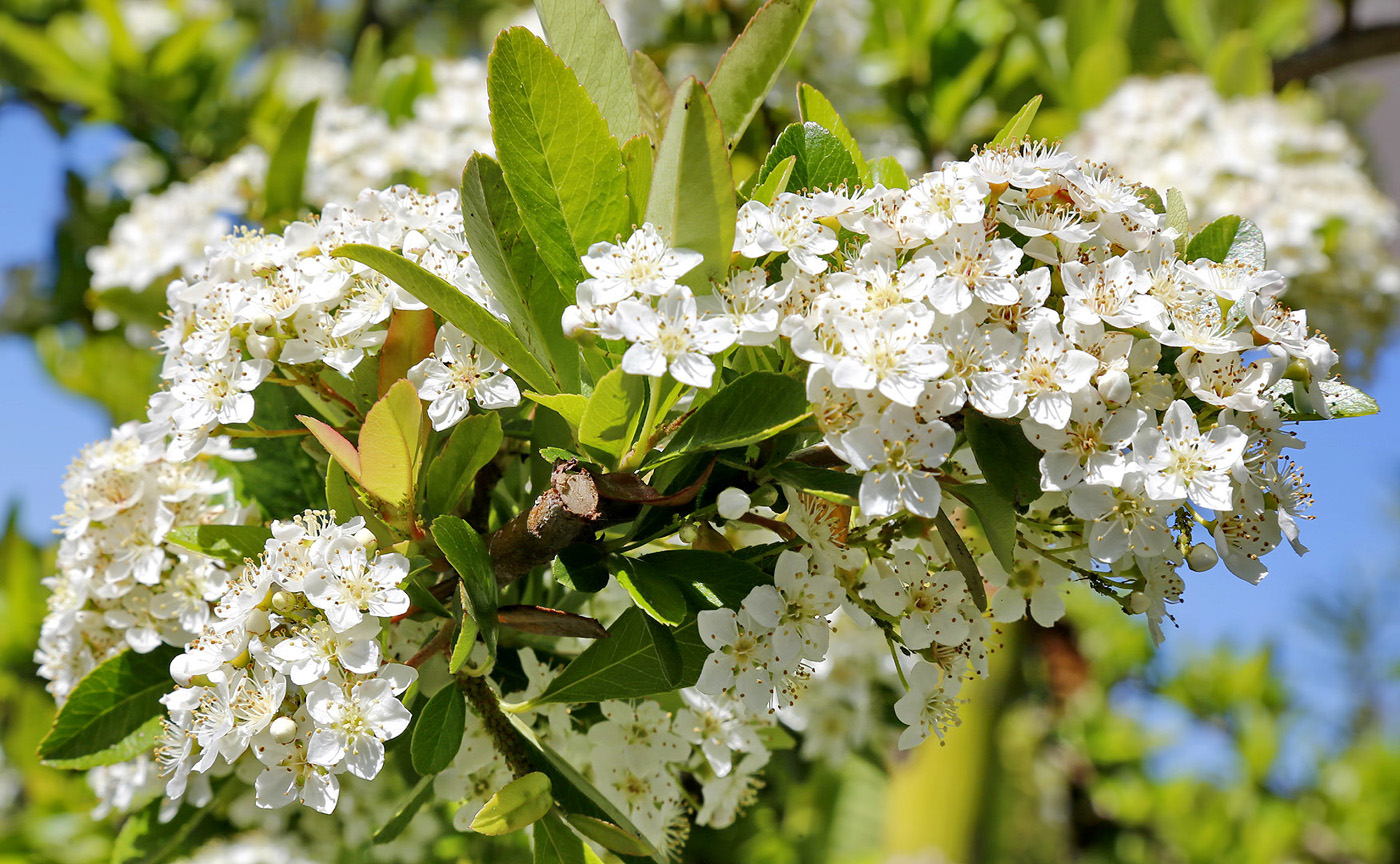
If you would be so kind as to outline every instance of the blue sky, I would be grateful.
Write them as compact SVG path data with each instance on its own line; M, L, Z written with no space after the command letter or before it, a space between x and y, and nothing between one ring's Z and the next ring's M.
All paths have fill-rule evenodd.
M1223 639L1242 646L1278 642L1281 658L1296 682L1308 679L1309 694L1327 703L1342 697L1335 677L1319 673L1324 661L1305 629L1316 597L1325 592L1352 591L1366 579L1381 584L1400 547L1400 500L1394 484L1400 473L1400 350L1386 351L1368 388L1384 406L1381 416L1307 425L1301 430L1309 444L1301 456L1315 495L1314 520L1304 525L1304 541L1313 550L1301 559L1284 547L1270 556L1271 574L1260 586L1249 586L1220 567L1206 574L1189 574L1185 603L1173 609L1179 626L1168 633L1167 656L1177 662L1189 662L1190 654ZM83 444L106 435L106 414L87 401L52 386L26 339L0 337L0 403L10 416L0 426L0 451L9 457L0 477L0 502L21 504L24 531L38 540L53 528L52 516L62 508L61 479L66 466ZM0 209L0 267L46 257L60 208L63 169L93 170L115 154L122 140L113 130L91 129L67 141L57 140L38 117L12 105L0 110L0 189L6 189L8 205Z

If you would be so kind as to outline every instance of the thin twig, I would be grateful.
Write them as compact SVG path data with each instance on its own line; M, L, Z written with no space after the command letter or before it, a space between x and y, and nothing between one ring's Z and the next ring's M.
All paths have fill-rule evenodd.
M1305 80L1347 65L1400 52L1400 24L1385 24L1365 27L1344 26L1327 38L1296 53L1275 61L1273 65L1274 89L1280 91L1288 82Z

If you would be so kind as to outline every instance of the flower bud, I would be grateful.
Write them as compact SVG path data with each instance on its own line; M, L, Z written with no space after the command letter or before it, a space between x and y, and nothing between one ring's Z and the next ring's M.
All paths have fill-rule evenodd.
M678 539L683 543L688 545L694 542L698 535L698 527L693 523L685 523L678 529Z
M249 614L245 620L245 626L248 633L256 635L266 634L270 628L269 614L266 610L259 608L255 608Z
M1124 607L1130 614L1140 614L1146 611L1148 607L1148 600L1144 591L1132 591L1127 597L1124 603Z
M770 507L777 502L778 497L778 493L776 488L770 485L766 485L760 487L750 494L750 499L752 506L759 507Z
M367 550L372 552L377 546L377 539L371 530L367 527L363 527L355 532L354 537L355 542Z
M295 609L299 604L297 596L291 592L283 591L276 591L271 598L271 608L281 614L285 614Z
M253 359L270 359L275 360L280 353L278 340L272 336L250 334L244 341Z
M726 520L738 520L749 511L751 505L750 496L736 487L729 487L719 493L716 503L718 514Z
M1186 554L1186 562L1191 571L1202 572L1212 569L1218 562L1219 558L1217 552L1205 542L1194 544Z
M286 716L280 716L271 721L269 731L274 740L281 744L287 744L294 740L298 733L298 725L293 718Z

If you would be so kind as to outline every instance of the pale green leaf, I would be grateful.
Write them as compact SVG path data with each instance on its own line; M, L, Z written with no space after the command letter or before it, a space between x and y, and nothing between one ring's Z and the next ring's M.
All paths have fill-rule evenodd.
M643 133L640 116L637 90L633 83L630 58L617 29L600 0L536 0L535 4L550 47L573 71L582 86L597 105L613 137L620 143Z
M729 150L736 146L772 88L789 57L815 5L815 0L768 0L758 10L723 56L708 84Z
M497 836L520 830L542 818L553 806L551 780L546 774L536 771L513 780L490 798L477 814L471 824L471 830L483 834Z
M533 836L533 864L585 864L584 847L582 841L557 814L549 812L535 825Z
M559 394L549 395L526 391L523 395L528 399L553 411L558 414L575 429L580 428L591 398L576 394Z
M245 558L255 558L262 553L265 541L271 537L271 529L262 526L228 525L196 525L173 528L165 535L165 540L205 556L233 565L241 564Z
M1027 133L1043 99L1042 95L1038 94L1026 103L999 131L990 142L990 146L996 146L1005 143L1018 141Z
M1228 255L1242 221L1239 216L1227 215L1216 220L1207 225L1190 240L1187 246L1185 255L1187 261L1194 261L1203 258L1216 262L1223 262Z
M628 450L641 420L647 391L643 378L625 373L619 368L611 371L600 380L588 400L580 420L578 438L579 442L617 459Z
M293 116L283 133L269 161L265 182L265 218L273 222L294 219L299 213L305 200L304 189L308 155L319 100L312 100L301 107Z
M395 507L407 506L413 499L427 429L424 423L424 410L415 388L409 381L401 379L368 412L359 435L360 480L367 492Z

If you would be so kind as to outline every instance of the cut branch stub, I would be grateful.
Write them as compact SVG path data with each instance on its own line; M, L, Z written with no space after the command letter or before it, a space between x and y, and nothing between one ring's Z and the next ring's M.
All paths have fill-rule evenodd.
M503 587L526 574L535 567L548 563L585 530L594 531L604 520L597 482L593 475L576 460L566 460L555 464L549 487L540 494L530 509L519 514L491 536L489 550L498 583Z

